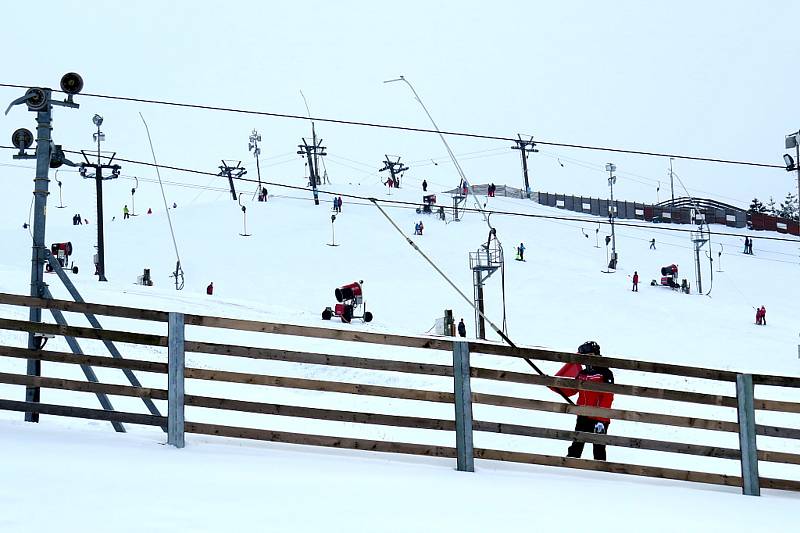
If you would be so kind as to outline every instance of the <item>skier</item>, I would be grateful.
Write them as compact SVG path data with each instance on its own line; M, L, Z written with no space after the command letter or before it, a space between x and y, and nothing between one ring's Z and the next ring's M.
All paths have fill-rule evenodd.
M748 237L745 237L743 254L748 254L749 252L749 248L750 242Z
M340 195L338 198L338 212L341 213L342 205L342 198Z
M490 197L494 197L495 195L496 187L494 183L492 183L489 185L488 192L488 196Z
M462 185L462 194L463 196L467 196L468 190L468 186L466 180L463 180Z
M428 185L426 180L423 180L422 184L423 192L425 192L427 191L427 187Z
M652 238L650 242L650 249L656 250L655 238Z
M335 195L333 198L333 209L331 209L335 212L338 212L338 199Z
M423 235L423 231L424 227L423 222L420 220L418 225L419 229L419 235Z
M560 389L565 395L571 396L578 392L577 406L599 407L609 409L613 401L613 393L570 389ZM611 420L606 417L577 415L575 432L588 432L600 434L606 434ZM614 383L613 373L607 367L595 366L590 364L578 372L574 379L578 381L585 381L595 383ZM578 348L578 354L591 355L601 356L599 345L593 341L587 341ZM580 458L584 447L584 442L575 441L569 446L567 457ZM605 444L593 444L593 455L596 460L606 460Z
M748 253L749 255L753 255L753 240L751 237L749 240L748 249Z
M130 217L130 215L129 210L127 205L124 205L123 212L123 219L129 219Z
M632 291L637 292L638 292L638 286L639 278L638 271L635 271L633 277L633 286Z
M147 213L148 215L152 214L152 209L150 208L149 207Z
M760 309L758 309L757 314L757 324L762 325L766 325L766 311L764 306L762 305ZM759 317L759 313L760 315L760 320Z
M524 255L525 247L523 243L521 242L519 246L518 248L517 246L517 255L516 260L520 261L524 261Z
M206 291L207 295L213 295L214 286L213 285L213 280L207 287Z
M463 317L461 319L457 327L458 331L458 335L461 337L466 337L466 328Z
M415 226L414 235L418 235L420 234L420 230L419 223L415 223Z

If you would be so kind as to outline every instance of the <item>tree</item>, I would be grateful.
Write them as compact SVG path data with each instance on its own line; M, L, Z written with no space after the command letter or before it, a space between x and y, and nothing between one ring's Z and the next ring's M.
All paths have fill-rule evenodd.
M768 202L766 205L766 213L771 216L779 216L778 213L774 199L773 199L771 195Z
M767 209L762 202L755 198L754 198L751 203L749 208L748 213L752 214L755 213L766 213Z
M780 205L778 212L778 216L791 220L797 220L797 197L791 192L787 194L785 200Z

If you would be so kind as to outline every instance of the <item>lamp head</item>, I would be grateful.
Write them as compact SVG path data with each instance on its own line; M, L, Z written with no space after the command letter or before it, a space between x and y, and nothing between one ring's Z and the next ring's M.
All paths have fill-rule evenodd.
M784 154L783 157L786 167L787 172L788 171L792 171L796 169L796 164L794 160L791 155L787 154Z
M103 117L98 114L95 114L92 120L95 125L99 128L102 125L103 121Z
M84 85L82 78L79 74L72 72L66 74L61 78L60 85L62 91L71 96L80 93Z

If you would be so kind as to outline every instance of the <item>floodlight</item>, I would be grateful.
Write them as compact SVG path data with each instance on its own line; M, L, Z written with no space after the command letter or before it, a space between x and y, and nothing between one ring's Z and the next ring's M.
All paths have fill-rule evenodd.
M69 95L74 95L80 93L84 85L82 78L78 73L71 72L64 75L61 79L60 84L62 91Z
M783 157L786 167L787 172L788 171L792 171L796 169L795 161L794 160L791 155L787 154L784 154Z
M48 98L43 89L37 88L31 88L26 92L25 101L30 111L39 111L45 108L48 104Z
M31 147L33 143L33 136L31 132L27 129L23 128L18 128L12 135L12 144L21 151L22 151Z
M94 124L98 127L100 127L102 125L103 121L103 117L98 114L95 114L92 120Z
M607 163L605 167L606 171L612 172L616 170L616 166L612 163Z

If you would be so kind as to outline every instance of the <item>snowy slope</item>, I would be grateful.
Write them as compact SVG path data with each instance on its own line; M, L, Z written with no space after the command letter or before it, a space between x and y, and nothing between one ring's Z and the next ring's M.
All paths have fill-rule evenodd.
M47 242L72 240L81 272L72 278L87 301L299 324L418 335L426 333L446 308L465 319L472 337L472 311L368 201L347 198L335 223L337 247L331 247L330 196L315 207L308 192L270 187L270 202L248 204L248 237L241 237L242 213L233 201L185 202L172 191L179 208L170 210L186 276L186 289L176 293L168 276L176 260L163 207L127 221L109 214L106 226L108 284L97 283L90 268L96 229L92 222L93 197L86 197L63 210L49 209ZM665 264L677 263L694 287L693 256L688 234L661 231L665 226L617 227L618 272L605 275L606 250L595 247L596 221L574 222L494 215L490 217L508 257L505 276L508 334L516 343L570 351L586 339L597 339L606 355L761 373L800 375L797 351L800 298L797 242L755 241L755 256L739 254L745 231L725 229L742 237L713 237L712 249L715 260L722 244L722 273L714 272L711 296L684 295L648 284ZM690 490L713 507L722 493L735 494L735 490L672 484L550 470L542 484L534 482L543 469L482 464L486 482L468 481L478 492L503 494L523 504L517 487L534 483L537 498L550 481L571 491L590 483L610 498L630 498L646 486L639 503L660 497L680 499ZM488 227L477 213L447 224L428 216L424 236L411 236L418 215L412 209L386 206L387 212L469 297L473 289L467 253L476 250L488 235ZM333 396L336 408L452 419L452 408L445 405L203 382L188 383L187 393L329 408ZM293 431L453 445L451 436L427 430L379 428L189 408L186 419ZM447 390L452 383L435 377L367 373L354 370L243 360L221 361L218 357L190 354L189 365L260 373ZM379 349L374 346L189 328L186 338L322 352L447 363L449 354L422 350ZM292 448L189 437L189 447L203 448L184 460L186 469L222 450L216 468L239 467L255 455L280 452L288 463L305 462L306 455ZM0 234L6 249L0 260L0 291L27 294L30 237L13 219ZM321 309L334 303L333 288L363 278L367 305L376 314L374 323L345 325L320 321ZM738 474L736 462L611 447L611 460ZM736 434L648 426L617 421L611 433L736 447ZM3 422L3 444L12 453L45 431L95 451L118 437L26 428L23 424ZM475 418L571 429L572 417L477 406ZM733 387L674 378L617 371L617 382L731 394ZM477 434L476 445L563 455L565 442ZM423 192L409 179L405 188L391 193L375 185L337 184L328 189L337 193L418 202ZM398 475L410 492L417 469L428 472L429 461L380 456L389 477ZM520 200L482 197L488 208L529 214L572 215ZM133 443L124 451L157 462L160 450L142 451L163 437L150 429L131 427ZM525 387L476 382L474 390L554 400L551 392ZM733 410L671 403L669 413L736 420ZM486 284L487 313L497 324L502 322L501 281L498 274ZM93 396L43 389L43 401L97 407ZM619 396L615 407L665 412L664 402ZM109 425L42 416L43 425L111 431ZM800 480L800 467L765 463L761 475ZM104 327L164 332L164 327L103 318ZM164 350L124 346L125 356L164 361ZM759 422L800 428L798 417L759 413ZM46 364L46 374L81 379L80 370L66 365ZM327 465L332 461L359 455L313 451L311 464ZM466 482L444 470L435 486L445 492ZM528 371L516 362L487 357L477 359L481 365ZM354 479L374 483L369 459L359 458ZM116 408L144 413L140 400L114 397ZM144 267L152 269L155 287L143 287L132 283ZM768 327L753 326L754 305L766 305ZM0 371L24 373L24 361L0 359ZM25 346L25 336L0 330L0 343ZM773 503L779 517L797 497L781 494ZM800 402L800 395L766 389L759 395ZM0 385L0 397L18 399L24 394L20 387ZM526 263L512 261L514 246L522 241L527 246ZM800 452L796 444L766 440L772 450ZM121 373L98 369L101 381L124 383ZM256 470L267 477L277 459L258 459ZM3 317L26 318L25 309L2 306ZM54 276L48 279L55 297L69 297ZM630 277L636 269L641 276L640 293L630 292ZM90 219L90 225L71 226L74 211ZM144 385L165 387L160 378L141 374ZM67 351L66 344L55 338L47 348ZM86 341L87 353L106 353L99 347ZM706 290L711 281L707 262L702 273ZM485 504L500 506L505 498L494 495ZM20 202L8 195L4 201L18 211ZM217 290L212 298L204 294L210 280ZM1 419L18 420L19 414L0 412ZM512 525L523 526L525 515L514 515ZM541 368L554 373L558 365L543 362ZM655 236L658 250L649 250L648 243Z

